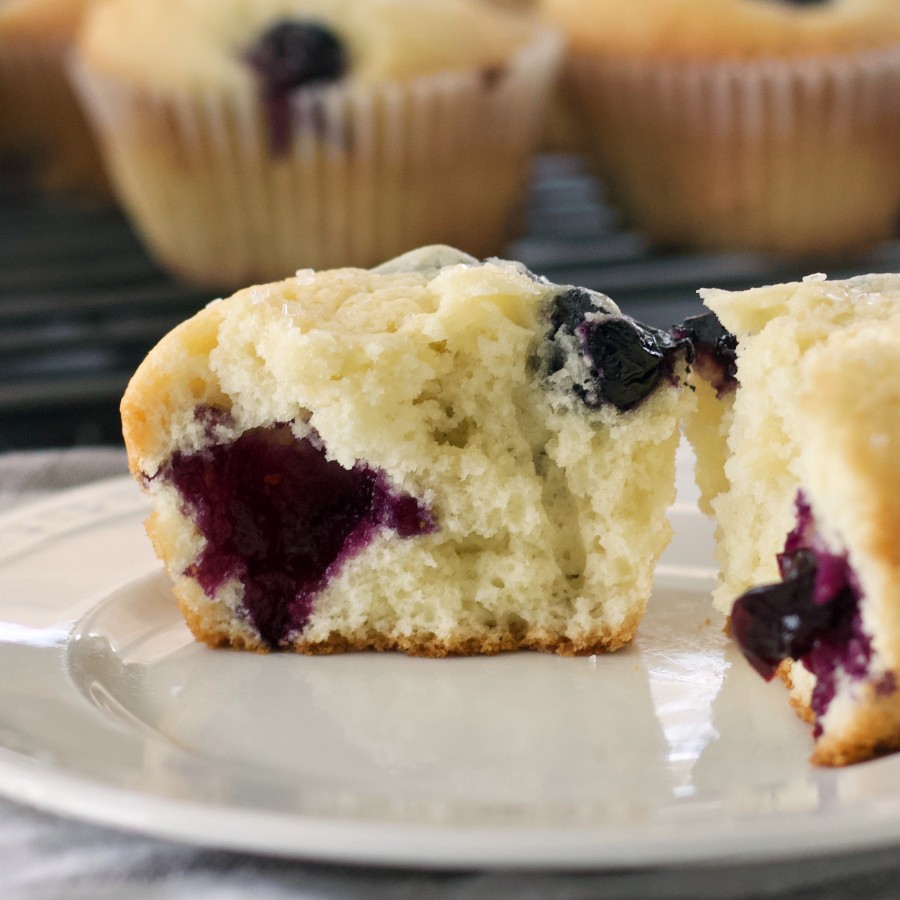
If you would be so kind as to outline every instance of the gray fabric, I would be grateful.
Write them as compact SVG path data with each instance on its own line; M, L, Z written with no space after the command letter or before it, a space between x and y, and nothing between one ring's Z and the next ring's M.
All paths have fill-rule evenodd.
M69 898L89 900L147 900L170 898L230 900L234 898L317 898L323 900L356 897L378 900L415 900L435 897L444 900L486 900L496 897L540 898L544 900L654 900L704 900L708 898L786 900L836 900L850 896L884 900L900 898L900 853L894 848L848 856L783 863L590 873L552 872L430 872L332 866L205 849L109 830L46 814L0 799L0 898L30 900ZM126 472L124 453L109 449L0 454L0 508L8 508L70 486Z
M127 473L128 469L124 451L113 448L88 448L84 449L8 453L0 455L0 511L66 488L89 483L101 479Z

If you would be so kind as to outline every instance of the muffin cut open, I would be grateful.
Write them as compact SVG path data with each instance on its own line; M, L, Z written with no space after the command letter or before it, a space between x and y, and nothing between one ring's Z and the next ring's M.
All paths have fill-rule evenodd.
M681 417L694 398L683 386L688 345L624 316L610 299L587 290L550 284L512 261L480 261L445 247L423 248L373 270L303 271L283 282L250 288L211 305L167 336L139 367L122 401L123 427L132 470L154 502L147 529L172 578L186 620L200 641L259 650L288 649L309 653L374 647L431 656L527 648L569 654L614 650L631 640L650 594L654 563L671 534L664 512L674 496L674 455Z

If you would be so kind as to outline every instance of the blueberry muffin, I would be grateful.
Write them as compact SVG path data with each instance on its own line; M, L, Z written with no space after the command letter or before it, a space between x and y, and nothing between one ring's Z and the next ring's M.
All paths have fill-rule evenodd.
M900 203L900 171L895 164L900 145L900 6L893 0L825 0L801 3L784 0L637 0L624 8L614 0L542 0L543 15L563 28L570 42L565 81L577 96L589 132L590 156L627 221L645 231L657 243L665 246L758 250L790 255L854 252L894 233Z
M66 73L66 57L81 19L91 0L0 0L0 170L27 171L43 189L78 193L96 198L108 196L108 186L100 154Z
M665 511L674 496L674 456L681 418L694 399L684 388L686 345L622 315L611 300L589 290L549 284L514 262L477 260L447 247L430 247L370 270L302 271L286 281L247 289L211 305L163 339L135 373L122 402L123 429L132 472L154 503L147 530L171 577L184 617L197 638L211 645L318 653L371 648L428 656L487 653L524 648L570 655L618 649L632 639L650 594L654 564L671 534Z
M369 0L264 0L251 4L235 0L101 0L92 10L79 38L76 78L97 129L123 203L159 261L189 280L227 289L288 276L300 267L369 266L423 243L454 243L480 256L499 253L513 223L561 53L559 36L529 18L474 0Z
M814 762L836 766L900 748L900 564L896 550L900 524L894 508L900 473L900 275L871 275L838 282L815 275L801 282L741 292L703 291L704 300L728 332L706 319L691 321L676 334L696 336L698 364L693 375L709 382L702 402L720 404L719 420L708 412L692 431L708 507L716 514L720 582L713 600L730 618L731 632L750 661L767 678L778 672L791 687L792 702L815 726Z

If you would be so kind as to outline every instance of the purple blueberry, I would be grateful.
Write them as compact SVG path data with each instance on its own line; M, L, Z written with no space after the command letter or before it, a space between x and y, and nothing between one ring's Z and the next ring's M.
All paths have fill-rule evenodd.
M720 398L733 390L738 386L736 358L737 339L722 326L715 313L711 312L685 319L683 323L673 327L671 332L676 339L686 339L691 343L693 350L694 364L700 375L711 384Z
M835 612L831 605L814 605L812 598L817 566L815 556L810 550L800 550L786 561L782 582L756 587L746 592L735 602L731 615L732 634L750 663L767 681L773 677L779 664L786 658L800 659L810 651L816 637L834 626Z
M846 554L836 555L828 549L819 535L811 508L801 491L796 502L797 519L795 527L786 539L785 550L777 557L782 582L752 588L736 600L731 613L732 634L745 656L763 677L770 679L783 659L798 660L817 677L810 705L816 716L816 734L821 732L821 719L835 695L839 673L858 680L870 679L871 640L864 630L860 610L861 592L858 581ZM894 679L875 679L875 689L884 692L894 690Z
M667 333L642 324L628 318L622 317L584 323L577 332L582 341L585 359L590 368L591 380L584 399L587 405L595 407L609 402L622 412L632 408L650 395L663 378L672 376L677 345Z
M337 80L343 76L347 67L346 53L342 42L331 30L316 22L292 21L281 21L269 28L245 54L246 60L262 78L266 94L288 92L303 85Z
M582 374L573 388L576 394L589 409L611 404L621 411L632 409L653 392L662 379L673 381L676 355L689 349L688 342L674 338L667 333L618 314L604 296L583 289L573 288L556 295L550 308L547 338L549 349L542 352L545 358L544 373L549 377L574 362L572 369Z
M232 442L217 444L191 454L176 452L162 474L176 486L184 507L207 542L190 573L211 597L231 577L242 581L244 610L266 644L274 649L307 623L317 595L345 561L369 544L378 531L386 528L405 538L431 532L437 527L429 511L415 498L392 490L383 474L360 462L350 470L327 458L324 449L315 440L295 438L288 424L249 430Z

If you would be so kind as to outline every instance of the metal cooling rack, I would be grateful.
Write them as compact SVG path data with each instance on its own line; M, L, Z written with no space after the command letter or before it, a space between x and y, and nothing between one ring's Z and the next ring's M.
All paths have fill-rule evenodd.
M185 286L164 273L147 256L122 214L112 209L87 209L30 193L13 179L0 180L0 450L87 444L120 444L118 401L133 370L160 337L207 302L210 295ZM704 285L735 289L796 278L823 269L835 278L863 272L900 271L900 241L887 242L865 257L849 261L786 261L753 254L688 254L653 250L637 232L621 230L598 185L574 156L544 156L536 162L522 238L512 243L505 253L558 283L583 285L610 294L629 315L665 327L701 310L695 291Z

